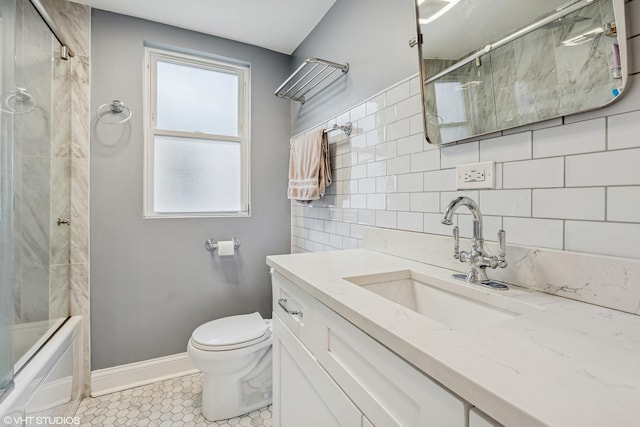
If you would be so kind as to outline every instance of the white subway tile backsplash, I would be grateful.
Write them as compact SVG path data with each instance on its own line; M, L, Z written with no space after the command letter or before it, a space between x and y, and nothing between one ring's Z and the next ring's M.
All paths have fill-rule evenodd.
M359 209L358 212L358 224L363 225L375 225L375 211L373 210L363 209Z
M454 168L459 165L464 164L479 162L479 144L477 141L463 144L453 145L443 147L440 151L441 155L441 168Z
M413 173L409 174L397 175L397 186L398 192L416 192L423 191L423 173Z
M378 162L373 162L369 163L366 165L367 169L367 177L377 177L386 175L386 161L376 161Z
M403 230L422 232L424 225L424 214L415 212L401 212L397 212L397 228Z
M367 115L370 115L376 112L380 109L384 108L385 104L385 95L384 93L376 96L370 99L365 102L366 107Z
M358 209L366 208L366 195L364 194L353 194L355 195L351 195L351 208Z
M350 236L350 230L351 228L349 223L343 222L336 222L336 234L343 236Z
M519 160L531 159L532 155L532 136L531 132L523 132L521 133L497 137L480 141L480 162L490 161L503 162Z
M640 183L640 149L630 149L624 150L598 153L582 155L570 156L566 158L566 186L570 187L581 186L601 186L632 185Z
M502 180L503 188L537 188L560 187L564 186L564 159L560 157L531 160L504 163Z
M367 147L367 136L366 132L361 134L350 137L350 144L352 149L362 149L366 147ZM372 132L376 132L374 131L369 131Z
M343 237L338 235L332 234L330 234L330 240L329 244L332 248L341 249L343 248Z
M605 118L600 118L571 124L538 130L533 132L533 158L560 156L565 155L601 151L605 149Z
M640 147L640 138L637 137L640 135L640 110L627 113L608 117L608 125L607 129L608 133L608 150L637 147Z
M607 189L607 220L610 221L633 222L640 222L640 186L632 186L628 187L611 187Z
M409 98L398 103L397 110L397 118L401 119L409 117L422 112L421 95L414 95Z
M397 177L393 175L384 175L386 176L375 177L375 192L380 193L393 193L397 191Z
M375 185L376 178L364 178L358 180L358 192L361 194L373 193L376 192L376 183Z
M330 237L329 233L321 232L319 232L318 235L318 243L320 243L324 245L329 245L330 241Z
M421 92L421 85L419 76L415 76L415 77L410 79L411 96L412 95L419 95Z
M396 215L396 211L389 211L379 210L375 212L376 216L376 226L386 228L396 228L397 224Z
M363 103L355 107L350 110L350 122L354 122L366 116L367 115L366 104L367 103Z
M421 135L417 134L418 135L413 135L402 138L397 141L397 155L401 156L414 153L423 152L423 140Z
M410 118L405 118L390 124L386 128L386 140L389 141L403 138L411 135Z
M358 210L354 208L343 209L343 221L349 223L355 223L357 222L357 218Z
M350 236L353 238L358 239L362 239L364 235L364 228L362 225L358 224L352 224L351 227L351 232Z
M385 160L392 159L396 157L396 150L397 144L394 140L393 142L383 143L380 144L375 147L375 156L376 160Z
M376 128L376 119L375 114L370 114L358 120L354 125L355 129L354 128L354 132L351 137L353 140L354 135L361 135L366 133Z
M479 197L479 205L483 214L488 215L517 216L521 216L526 217L531 216L531 190L528 189L524 190L491 190L481 191Z
M559 249L563 249L563 220L558 220L527 218L519 218L505 217L503 220L503 226L506 233L506 238L507 244L516 244L528 246L541 247Z
M423 184L424 191L451 191L456 189L456 180L455 169L446 169L444 170L424 172L424 186Z
M350 168L350 179L354 180L367 177L367 167L366 163L361 165L355 165Z
M410 193L410 210L418 212L441 212L440 203L440 192L423 192L421 193Z
M379 193L377 194L367 194L367 209L374 209L381 210L386 208L386 195Z
M411 164L410 155L406 155L404 156L398 157L394 159L389 159L387 162L387 173L390 175L396 175L408 173L410 172L410 166Z
M373 147L384 142L385 140L385 136L384 127L378 128L373 130L366 133L366 146Z
M406 211L410 210L410 193L393 193L386 195L386 209L394 211Z
M397 104L411 96L411 85L410 81L406 81L387 90L385 94L386 96L386 105L388 106L393 104Z
M396 117L396 105L394 104L377 111L375 114L375 124L377 128L383 127L395 122L397 118Z
M560 189L534 189L532 197L533 201L533 216L540 218L579 219L588 220L605 220L605 188L562 188Z
M323 231L330 234L336 234L337 227L337 223L334 221L325 221L324 224L324 229Z
M633 244L640 239L640 134L640 84L632 84L638 76L630 75L627 81L631 83L620 100L603 109L545 121L483 136L481 140L446 146L429 145L424 135L419 77L415 76L325 122L327 125L350 120L355 124L352 136L331 134L331 149L334 184L328 188L326 196L306 207L292 203L291 224L293 251L361 248L364 225L451 236L452 227L441 224L442 212L451 199L464 193L478 202L483 212L484 238L495 242L497 230L505 228L508 242L522 245L636 257ZM455 165L492 160L496 162L496 189L456 192ZM472 237L472 220L465 208L455 217L463 238ZM640 0L633 0L626 5L637 12L640 8ZM639 37L634 42L640 52Z
M426 139L424 135L424 120L421 113L410 117L410 132L412 135L416 134L420 134L422 140L424 141L425 145L427 144Z
M411 155L411 172L417 172L431 170L435 170L440 169L440 154L436 149L431 151L425 151L417 153Z
M633 258L638 258L637 252L637 242L640 241L640 225L609 222L566 221L565 230L565 250L591 253Z

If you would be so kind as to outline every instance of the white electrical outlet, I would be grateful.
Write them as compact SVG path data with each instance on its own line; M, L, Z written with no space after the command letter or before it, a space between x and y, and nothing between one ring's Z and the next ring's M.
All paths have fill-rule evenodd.
M495 162L493 161L461 165L456 166L456 187L458 190L465 189L491 189L495 188Z

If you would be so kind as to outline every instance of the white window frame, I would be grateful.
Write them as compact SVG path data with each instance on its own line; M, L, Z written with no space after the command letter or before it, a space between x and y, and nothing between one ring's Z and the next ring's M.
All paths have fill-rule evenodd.
M144 159L143 218L241 217L250 217L250 169L249 164L250 154L250 69L248 65L215 59L205 56L197 56L168 50L145 46L144 119L145 138L144 149ZM164 136L190 138L210 140L236 142L241 144L241 211L192 212L183 212L159 213L154 211L154 147L155 139L157 135ZM239 113L238 136L221 135L161 129L157 128L156 113L156 65L158 60L193 66L217 71L231 73L238 76L238 107Z

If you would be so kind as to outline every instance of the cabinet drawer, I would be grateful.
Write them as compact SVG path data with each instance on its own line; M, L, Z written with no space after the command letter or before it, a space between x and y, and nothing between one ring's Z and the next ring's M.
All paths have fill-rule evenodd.
M296 286L283 276L277 272L272 270L273 311L299 340L307 347L311 349L317 345L318 335L318 327L317 322L314 322L316 306L320 304L313 297Z
M316 357L320 363L375 426L435 426L464 427L466 422L464 401L413 367L387 348L319 302L316 311L316 320L322 324L321 331L322 339L317 351Z

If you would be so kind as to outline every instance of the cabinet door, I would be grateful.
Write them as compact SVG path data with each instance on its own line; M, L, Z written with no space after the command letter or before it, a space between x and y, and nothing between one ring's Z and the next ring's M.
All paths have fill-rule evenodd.
M350 427L362 425L362 414L320 366L312 355L281 321L278 316L274 314L273 319L273 363L274 373L273 406L274 426L287 427L322 427L341 426Z

